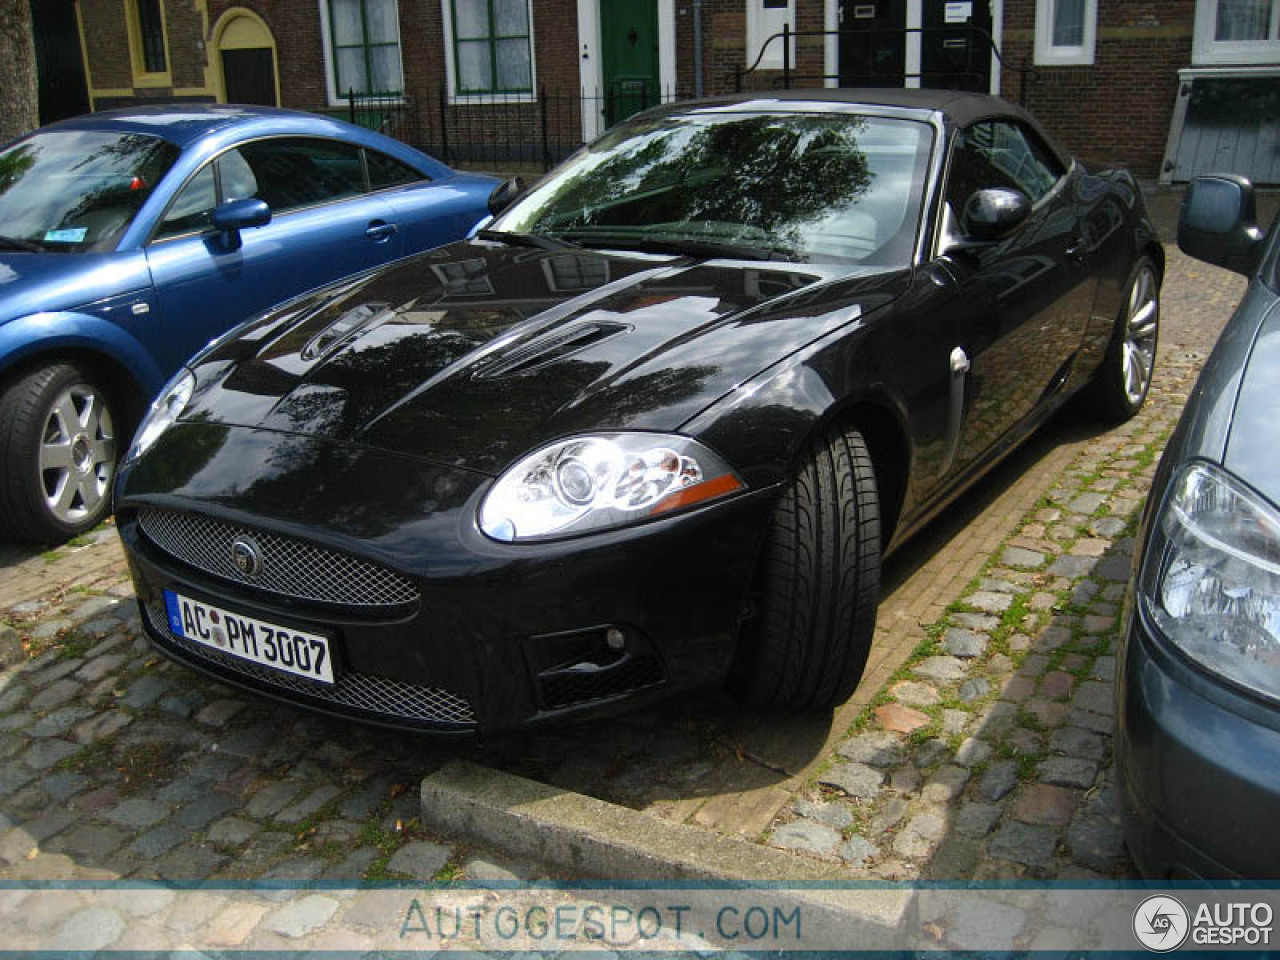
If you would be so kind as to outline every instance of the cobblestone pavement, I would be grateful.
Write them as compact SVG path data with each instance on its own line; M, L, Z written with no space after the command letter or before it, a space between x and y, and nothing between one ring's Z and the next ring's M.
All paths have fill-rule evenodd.
M0 878L365 882L535 879L541 872L427 833L420 822L416 787L423 776L458 754L667 817L845 864L851 875L897 879L1121 876L1132 870L1123 854L1110 768L1113 652L1133 530L1158 455L1204 357L1244 286L1239 277L1190 261L1170 247L1158 375L1148 405L1135 421L1104 432L1064 414L889 563L876 643L866 678L852 701L833 715L780 719L743 716L714 694L673 701L649 712L489 745L446 749L416 739L352 727L246 697L168 663L145 643L112 528L47 554L0 547ZM157 921L234 946L261 948L317 941L332 949L369 942L346 922L351 902L302 892L283 904L229 901L201 908L189 896L154 906ZM67 914L28 913L13 895L0 899L0 912L37 939L55 934ZM100 945L128 946L127 924Z

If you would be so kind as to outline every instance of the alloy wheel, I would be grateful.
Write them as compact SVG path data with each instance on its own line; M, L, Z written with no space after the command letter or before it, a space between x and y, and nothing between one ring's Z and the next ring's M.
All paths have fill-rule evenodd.
M1130 404L1137 405L1141 403L1149 387L1153 372L1159 320L1158 286L1153 268L1145 264L1134 280L1130 290L1123 346L1122 367L1123 386Z
M78 383L67 387L58 394L47 413L40 444L38 469L47 507L56 519L67 524L78 524L94 513L109 494L115 467L116 440L112 418L104 395L90 384Z

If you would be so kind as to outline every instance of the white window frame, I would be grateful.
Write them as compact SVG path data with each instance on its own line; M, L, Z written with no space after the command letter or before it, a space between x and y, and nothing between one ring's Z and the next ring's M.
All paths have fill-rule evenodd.
M1195 14L1192 61L1195 66L1205 66L1239 64L1274 64L1280 61L1280 0L1271 0L1269 39L1253 41L1219 41L1215 39L1217 20L1218 0L1197 0Z
M456 73L452 0L440 0L444 31L445 61L449 103L469 103L486 104L536 102L538 91L534 10L532 0L525 0L528 9L530 72L530 91L525 93L495 94L489 93L465 94L458 92Z
M337 69L331 30L331 14L329 0L318 0L322 36L327 104L331 107L340 107L349 105L346 96L339 96L336 90ZM396 21L397 51L402 88L399 96L379 97L385 102L403 102L405 80L403 54L403 37L399 17L399 0L393 0L392 6L395 11Z
M1036 0L1035 40L1034 45L1034 63L1038 66L1082 66L1093 65L1095 61L1098 4L1096 0L1085 0L1082 42L1079 46L1063 46L1053 44L1054 6L1057 0Z

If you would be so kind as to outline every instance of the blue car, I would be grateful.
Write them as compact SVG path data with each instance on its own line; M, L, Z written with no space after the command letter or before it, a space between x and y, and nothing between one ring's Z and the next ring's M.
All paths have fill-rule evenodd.
M326 283L465 236L509 193L491 178L454 172L428 156L380 134L316 115L257 107L184 105L92 114L37 130L0 150L0 537L28 542L56 542L88 530L106 517L117 458L148 402L183 361L221 333L261 310Z

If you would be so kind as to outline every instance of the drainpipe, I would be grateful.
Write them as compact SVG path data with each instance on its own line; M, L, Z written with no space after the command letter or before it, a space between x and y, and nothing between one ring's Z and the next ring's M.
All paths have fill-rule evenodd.
M694 98L701 98L704 94L703 67L703 55L702 46L703 42L702 15L703 0L693 0L693 34L694 56Z

